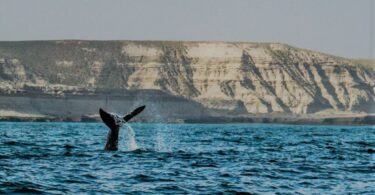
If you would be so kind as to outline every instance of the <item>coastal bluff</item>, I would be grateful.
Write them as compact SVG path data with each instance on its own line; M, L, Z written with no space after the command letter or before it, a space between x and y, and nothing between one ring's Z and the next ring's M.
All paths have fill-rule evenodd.
M61 40L57 41L17 41L0 42L0 119L5 120L30 121L98 121L98 108L102 107L114 112L123 113L143 104L147 105L147 109L138 120L149 122L259 122L345 124L375 124L375 66L373 61L349 59L303 49L279 43L211 42L157 41L102 41Z

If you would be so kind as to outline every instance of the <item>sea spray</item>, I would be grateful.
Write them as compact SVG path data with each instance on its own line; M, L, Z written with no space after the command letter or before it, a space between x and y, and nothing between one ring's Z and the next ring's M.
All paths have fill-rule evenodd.
M125 129L126 145L127 149L130 151L132 151L138 149L138 145L137 145L135 137L135 133L131 126L126 123L124 125Z
M163 128L162 129L162 125L158 124L160 125L157 125L156 141L155 150L159 152L170 152L171 150L171 145L170 141L167 145L166 142L165 137L167 136Z
M160 124L160 122L164 121L164 116L162 115L163 113L159 107L159 105L151 103L150 110L153 114L153 120L159 123L155 124L155 133L156 131L155 139L155 143L154 147L155 151L160 152L171 152L172 144L174 144L170 141L169 137L173 135L172 134L165 124Z
M156 132L155 137L155 141L154 150L158 152L171 152L172 150L173 144L173 140L172 138L174 137L173 132L167 125L159 123L164 121L163 109L162 108L161 109L159 104L156 104L152 101L151 100L147 106L148 110L148 113L151 113L150 117L152 117L152 121L157 122L154 126L155 132Z
M173 150L173 148L177 143L179 139L178 138L174 131L176 129L171 128L171 126L164 124L160 124L156 125L156 139L155 150L159 152L172 152Z
M171 128L167 125L160 123L165 121L165 115L164 110L160 104L156 103L152 100L148 99L144 99L144 96L137 95L139 96L136 97L137 101L135 101L133 106L144 104L146 105L147 109L143 116L147 116L147 119L150 121L157 122L153 125L154 139L154 150L160 152L171 152L178 139L174 133L174 129Z

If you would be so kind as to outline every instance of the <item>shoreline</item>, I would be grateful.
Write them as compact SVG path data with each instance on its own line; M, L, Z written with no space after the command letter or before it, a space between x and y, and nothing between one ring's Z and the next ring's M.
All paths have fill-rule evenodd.
M368 115L361 117L327 117L315 118L281 117L239 117L235 118L223 117L207 117L200 119L170 119L159 121L151 120L147 120L144 118L139 118L131 122L154 123L159 123L182 124L214 124L243 123L271 124L281 124L304 125L348 125L352 126L363 125L375 125L375 115ZM101 122L100 118L96 117L89 117L85 116L79 117L29 117L4 116L0 116L0 122L77 122L90 123Z

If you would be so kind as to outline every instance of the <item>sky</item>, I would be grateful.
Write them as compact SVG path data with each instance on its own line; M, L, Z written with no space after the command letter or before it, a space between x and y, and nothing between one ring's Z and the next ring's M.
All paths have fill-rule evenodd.
M229 41L252 42L279 42L302 48L318 51L349 58L375 58L375 25L374 20L375 0L0 0L0 41L33 40L79 39L92 40L177 40L200 41Z

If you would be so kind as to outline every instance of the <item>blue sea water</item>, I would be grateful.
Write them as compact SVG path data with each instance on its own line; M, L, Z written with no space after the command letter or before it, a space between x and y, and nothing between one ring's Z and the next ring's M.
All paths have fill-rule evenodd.
M290 125L246 124L133 124L121 129L119 152L103 151L108 129L102 123L19 123L1 122L0 127L0 193L36 193L59 194L93 193L104 194L142 193L173 194L187 193L192 194L202 194L247 192L257 194L273 193L308 194L375 194L375 126L312 126Z

